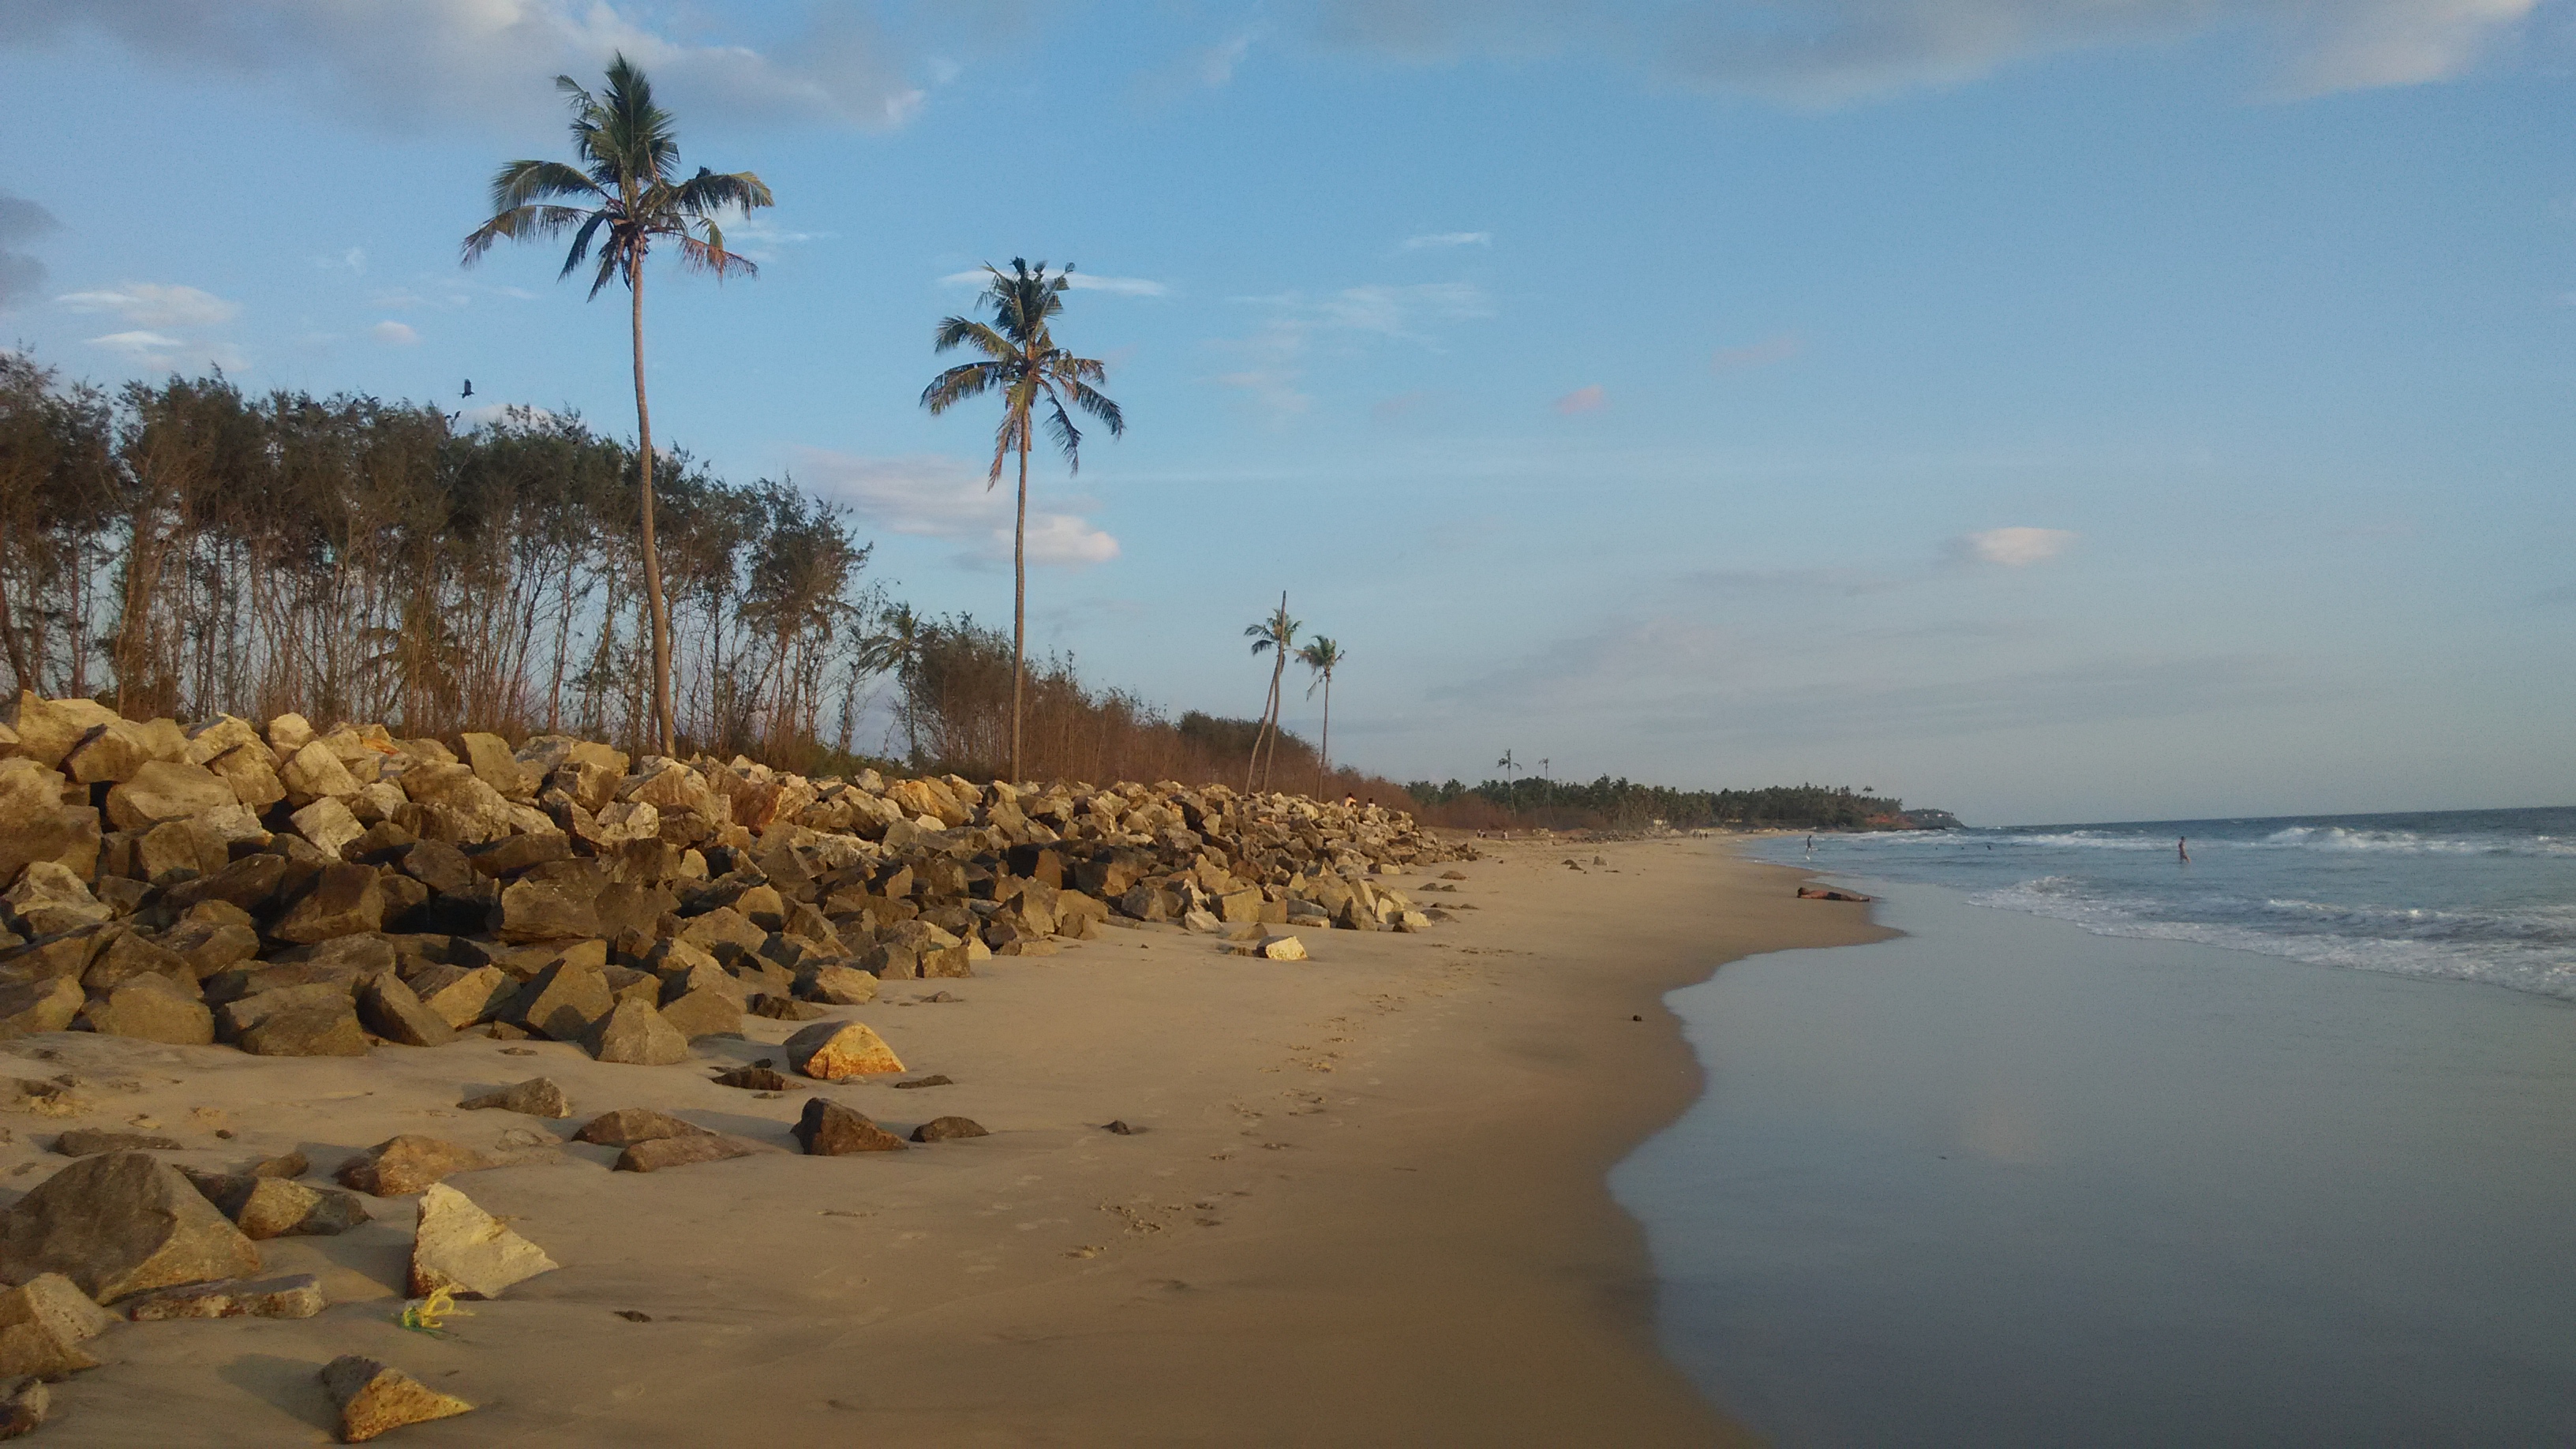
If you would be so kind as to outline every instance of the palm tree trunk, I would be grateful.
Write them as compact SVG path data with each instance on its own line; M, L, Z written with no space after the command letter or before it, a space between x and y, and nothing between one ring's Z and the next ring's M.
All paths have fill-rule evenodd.
M1282 729L1279 723L1284 704L1283 679L1288 647L1284 641L1277 648L1271 692L1271 726L1268 756L1262 772L1262 782L1265 792L1271 788L1277 748Z
M1021 430L1018 484L1014 536L1014 663L1010 760L1011 782L1016 785L1025 778L1022 769L1022 715L1025 673L1025 523L1028 488L1029 443L1025 421Z
M1319 767L1317 797L1320 801L1323 797L1330 772L1329 755L1329 726L1332 677L1328 668L1324 673L1324 712L1319 751Z
M657 752L668 757L674 753L669 625L656 542L653 482L653 453L646 393L641 288L641 255L629 258L633 369L639 432L641 554L650 616L653 684L653 736Z
M1276 698L1276 680L1275 675L1270 691L1265 697L1265 702L1256 732L1256 737L1247 764L1247 773L1244 793L1251 794L1259 765L1262 743L1266 739Z

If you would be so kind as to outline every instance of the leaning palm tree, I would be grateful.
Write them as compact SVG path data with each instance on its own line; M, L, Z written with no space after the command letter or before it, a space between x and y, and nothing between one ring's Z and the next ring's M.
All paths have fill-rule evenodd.
M1123 435L1123 416L1117 404L1091 385L1105 380L1105 364L1076 356L1053 341L1048 320L1061 312L1073 266L1051 275L1042 260L1034 269L1016 257L1010 274L986 264L990 279L982 300L992 308L991 323L953 315L940 321L934 335L935 352L966 346L984 358L942 371L923 392L921 402L934 416L965 400L996 390L1002 395L1003 414L988 475L988 489L996 485L1009 456L1016 450L1019 472L1014 529L1014 655L1010 767L1012 780L1023 780L1022 724L1025 690L1025 541L1029 460L1038 405L1042 398L1047 409L1046 429L1073 473L1078 473L1081 437L1066 404L1098 418L1115 438Z
M1297 657L1314 676L1306 695L1311 699L1318 685L1324 690L1324 711L1319 756L1317 795L1321 798L1329 771L1329 724L1332 675L1347 655L1337 641L1318 635L1297 650Z
M681 180L671 115L654 104L648 79L620 53L611 61L605 92L595 96L566 75L555 78L572 107L571 129L579 165L539 160L514 160L498 170L491 185L492 217L465 238L462 261L470 267L497 242L575 234L558 280L579 270L597 243L597 269L588 295L594 298L614 280L630 289L632 360L639 431L641 554L653 640L653 743L665 756L674 752L670 629L655 538L654 455L646 396L641 285L645 258L655 240L669 237L678 248L683 266L723 277L734 271L757 274L752 261L727 249L716 216L730 207L748 213L773 202L770 190L754 172L714 173L704 168Z
M1278 606L1266 619L1245 628L1244 635L1252 640L1251 652L1256 658L1266 653L1273 655L1274 667L1260 727L1257 731L1252 758L1247 767L1246 793L1252 791L1254 770L1260 767L1263 739L1270 739L1272 756L1275 761L1277 723L1282 697L1281 678L1302 622L1289 617L1285 591ZM1266 790L1269 782L1268 771L1262 770L1262 784Z

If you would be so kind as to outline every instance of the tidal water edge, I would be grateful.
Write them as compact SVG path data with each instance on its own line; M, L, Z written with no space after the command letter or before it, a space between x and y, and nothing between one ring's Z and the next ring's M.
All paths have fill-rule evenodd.
M1747 958L1670 997L1709 1075L1703 1100L1613 1173L1612 1189L1646 1227L1659 1274L1658 1326L1665 1349L1719 1405L1782 1445L2244 1443L2435 1444L2576 1442L2576 1064L2576 1009L2560 996L2166 940L2092 933L2073 922L1981 907L1940 886L1862 880L1883 893L1879 919L1908 934L1877 945Z

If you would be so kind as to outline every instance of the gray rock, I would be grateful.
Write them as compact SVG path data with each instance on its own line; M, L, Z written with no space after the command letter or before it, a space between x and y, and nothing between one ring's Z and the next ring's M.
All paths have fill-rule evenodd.
M340 1436L343 1443L363 1443L399 1427L458 1415L471 1411L471 1403L430 1389L409 1375L382 1362L356 1355L343 1355L321 1369L321 1382L340 1409Z
M264 1056L366 1056L370 1049L351 1003L341 1000L327 1004L296 1007L269 1015L241 1033L237 1043L245 1053Z
M461 1110L495 1109L550 1119L568 1118L572 1113L568 1098L560 1086L547 1078L541 1077L521 1082L505 1089L468 1098L458 1103Z
M168 1151L183 1150L183 1144L165 1136L85 1128L77 1128L60 1134L55 1141L54 1152L67 1157L89 1157L112 1152Z
M339 1189L314 1187L282 1177L253 1174L213 1174L181 1169L201 1193L250 1238L258 1241L283 1236L336 1236L369 1221L370 1215L358 1195Z
M316 1275L294 1275L255 1281L236 1280L162 1290L130 1301L127 1317L137 1322L245 1317L303 1319L315 1317L328 1305Z
M807 1155L843 1155L862 1152L899 1151L908 1146L901 1137L882 1129L861 1113L823 1097L809 1099L792 1133Z
M960 1116L942 1116L916 1127L911 1140L921 1143L930 1143L989 1135L987 1129L970 1119Z
M495 1165L486 1155L456 1143L422 1134L402 1134L376 1145L365 1154L344 1164L336 1176L344 1186L372 1196L389 1197L418 1193L452 1173L482 1169Z
M361 1025L384 1039L404 1045L426 1047L444 1046L455 1040L455 1029L446 1019L429 1009L407 985L389 971L365 978L357 988L355 1006Z
M584 1046L597 1061L641 1065L669 1065L687 1061L691 1055L686 1038L646 1001L632 999L618 1003L584 1038Z
M182 988L163 975L147 974L132 976L86 1004L81 1014L92 1030L101 1034L172 1044L201 1045L214 1041L214 1016L192 988Z
M444 1287L459 1297L494 1298L510 1286L559 1267L541 1248L507 1227L455 1189L442 1183L424 1190L409 1270L409 1294L422 1298Z
M257 1248L175 1169L139 1152L119 1152L79 1160L32 1190L0 1216L0 1277L23 1283L41 1273L60 1273L101 1304L162 1287L256 1274L260 1263Z

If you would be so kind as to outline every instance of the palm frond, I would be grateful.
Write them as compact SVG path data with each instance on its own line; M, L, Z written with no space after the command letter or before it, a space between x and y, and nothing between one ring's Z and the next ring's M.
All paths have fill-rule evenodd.
M714 274L720 281L730 272L740 272L746 275L757 276L758 265L742 255L724 250L720 231L709 221L705 225L708 235L703 239L682 232L678 238L683 264L688 269Z
M946 370L925 387L920 403L935 416L957 403L978 396L1004 382L1003 371L999 364L991 362L966 363Z
M1016 364L1021 360L1022 351L991 326L971 319L952 316L941 321L934 333L934 352L945 352L964 344L998 362Z
M1113 437L1122 437L1124 429L1123 414L1117 403L1083 382L1075 381L1069 387L1077 406L1101 421L1108 429Z
M1046 394L1049 407L1049 414L1046 425L1050 438L1067 461L1069 473L1078 474L1081 435L1054 389L1048 387Z

